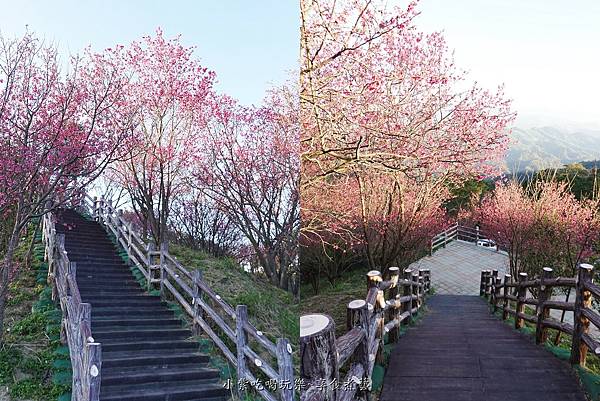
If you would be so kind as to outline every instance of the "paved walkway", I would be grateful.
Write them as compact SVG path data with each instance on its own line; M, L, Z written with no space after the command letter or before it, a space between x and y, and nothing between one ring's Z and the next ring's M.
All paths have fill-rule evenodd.
M570 366L490 314L487 305L477 296L434 295L428 302L429 311L420 324L406 333L394 348L384 382L380 401L586 401Z
M472 243L461 241L455 241L437 251L431 256L427 256L411 264L409 268L420 269L431 269L432 286L437 294L466 295L479 295L481 270L498 270L500 278L510 270L508 256L503 252L498 252L477 246ZM590 334L600 340L600 330L591 324ZM563 320L573 325L573 312L567 311ZM551 309L551 317L557 320L561 320L561 311ZM552 298L559 301L566 301L566 294L555 294ZM572 291L569 301L573 302L575 296Z
M436 294L479 295L481 271L487 269L497 269L501 278L509 269L509 260L505 253L495 251L477 246L471 243L460 241L453 241L444 248L439 249L431 256L425 257L410 265L411 268L431 269L432 285L435 289Z

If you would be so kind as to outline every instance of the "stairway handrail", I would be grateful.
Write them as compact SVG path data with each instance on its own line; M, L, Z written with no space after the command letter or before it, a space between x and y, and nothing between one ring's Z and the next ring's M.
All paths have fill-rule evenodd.
M61 331L61 342L68 345L72 369L72 401L99 401L101 378L101 367L102 363L101 344L95 341L91 329L91 304L82 302L76 279L76 263L69 260L65 245L65 234L57 234L55 224L55 215L51 212L46 212L42 220L42 237L45 249L45 259L48 263L48 278L52 288L52 300L59 301L62 312Z
M430 255L432 255L435 251L441 247L444 247L451 242L455 240L461 240L471 242L475 242L487 238L485 232L478 227L469 227L456 222L437 234L434 235L430 241Z
M215 292L202 277L202 272L196 269L191 272L169 253L167 243L158 247L151 241L146 242L124 218L121 210L115 210L110 200L85 195L82 206L86 212L104 226L115 236L116 240L127 253L129 259L139 270L145 278L149 290L158 284L162 298L169 291L192 320L194 329L201 328L211 339L230 363L237 368L237 380L246 380L266 401L293 401L295 396L295 384L293 375L292 346L287 338L278 338L276 343L272 342L248 320L246 305L238 305L234 308ZM277 367L272 367L249 343L250 337L277 360ZM272 384L269 388L252 373L250 366L262 372ZM207 321L207 316L222 331L228 341L224 341L213 329ZM227 342L235 343L235 352L227 346ZM226 318L232 322L231 327L225 320ZM272 391L278 391L279 397L275 396ZM214 305L209 305L208 300Z
M590 335L590 322L596 329L600 329L600 313L593 308L593 300L600 301L600 286L594 283L594 265L582 263L578 265L576 277L556 277L553 269L545 266L538 277L530 278L526 272L520 272L516 278L507 273L501 278L498 270L481 270L480 295L488 299L491 306L491 313L502 312L502 319L507 320L510 316L514 317L514 323L515 329L522 329L525 325L525 321L535 325L535 338L537 344L545 344L548 339L548 330L552 329L571 337L570 364L585 366L588 350L595 356L600 356L600 341ZM570 289L575 289L575 300L568 302L553 299L553 288ZM553 319L551 315L551 310L563 312L572 311L574 316L573 324ZM530 297L532 289L538 293L536 298Z
M417 315L431 289L431 271L427 269L414 270L408 267L402 271L397 267L388 267L385 281L384 274L374 269L366 274L367 289L365 298L354 300L348 303L346 311L346 332L341 336L336 336L336 324L330 316L322 314L310 314L301 316L300 352L301 356L301 378L306 384L306 389L302 392L301 401L348 401L358 399L370 399L373 372L376 364L384 365L384 345L398 342L402 326L406 327Z

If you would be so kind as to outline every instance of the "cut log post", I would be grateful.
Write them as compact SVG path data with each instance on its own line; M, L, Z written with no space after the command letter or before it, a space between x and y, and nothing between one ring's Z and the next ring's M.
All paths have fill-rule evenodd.
M545 302L551 299L552 293L552 287L547 285L547 281L553 277L553 269L548 267L544 267L540 278L540 282L538 290L538 303L536 313L537 317L536 328L536 343L541 344L545 343L547 339L547 330L543 322L546 319L550 317L550 311L548 307L546 307Z
M585 366L588 348L582 338L583 335L588 333L589 329L589 320L583 314L583 310L591 307L592 296L591 292L586 289L586 284L593 282L593 266L589 264L579 264L576 286L576 295L574 313L574 327L572 340L571 357L571 363Z
M398 291L399 267L390 267L388 270L392 284L388 292L388 297L391 302L395 303L398 297ZM389 342L397 342L399 335L399 325L395 325L388 333L388 338ZM388 309L388 320L391 321L395 320L398 321L399 316L400 308L394 306Z
M525 309L525 305L524 301L526 297L527 289L524 285L518 285L517 297L516 310L517 315L515 317L515 329L521 329L524 324L524 319L519 317L518 314L523 313ZM525 281L528 277L527 273L521 272L518 277L518 282L519 284Z
M364 300L354 300L349 303L347 307L347 329L351 330L357 327L362 328L365 334L365 338L362 342L356 349L354 355L354 361L361 364L364 367L365 377L368 381L371 377L371 373L369 370L369 340L371 337L369 319L370 314L368 309L367 304Z
M384 334L385 322L384 311L385 303L384 294L383 290L379 290L377 296L377 301L375 305L374 314L373 318L376 320L376 340L379 344L375 357L375 362L381 365L385 364L384 363L383 344L384 346Z
M509 293L509 289L508 285L512 280L511 281L512 276L509 274L505 274L504 277L504 284L503 293L504 297L503 302L503 309L502 318L503 320L507 320L509 315L508 309L510 304L508 298Z
M246 363L245 354L245 350L247 346L247 335L244 326L248 323L247 306L245 305L236 305L236 339L237 361L237 376L238 380L244 380L249 379L248 375L249 371Z
M339 368L337 365L337 352L335 344L335 327L333 319L329 316L321 314L313 314L300 316L300 379L305 381L309 386L321 383L339 383ZM324 401L336 401L337 391L334 386L329 385L325 385L322 392Z
M380 271L376 270L372 270L368 272L366 276L367 280L367 290L368 290L373 287L379 287L379 286L382 281L382 276Z
M292 356L293 350L289 340L280 337L277 341L277 355L279 379L280 388L279 389L281 401L294 401L294 379L293 375L294 373Z
M412 270L408 268L403 271L403 279L405 282L403 285L403 292L402 294L404 297L412 295L412 288L410 282L412 275ZM405 319L405 324L409 324L409 323L412 318L412 302L413 301L410 300L402 302L402 313L409 312L410 319Z

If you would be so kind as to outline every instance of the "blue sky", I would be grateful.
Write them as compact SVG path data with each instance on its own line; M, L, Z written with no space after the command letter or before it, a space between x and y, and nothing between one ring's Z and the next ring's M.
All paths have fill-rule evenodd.
M507 95L514 100L514 106L519 115L516 125L555 125L600 129L600 103L598 99L600 92L600 1L592 0L567 1L560 0L421 0L419 8L423 12L416 20L416 25L426 32L444 30L449 46L455 50L456 61L459 66L470 71L472 77L482 85L492 88L504 82Z
M298 69L299 41L299 0L213 0L188 1L176 0L163 1L149 0L94 0L57 0L53 1L31 0L0 0L0 30L4 36L21 35L25 30L25 26L47 40L55 41L64 55L80 52L87 44L98 50L120 44L127 44L145 35L152 34L160 26L168 38L181 33L184 45L197 46L195 54L208 67L217 73L218 89L238 99L245 104L258 103L271 83L284 82L290 71Z

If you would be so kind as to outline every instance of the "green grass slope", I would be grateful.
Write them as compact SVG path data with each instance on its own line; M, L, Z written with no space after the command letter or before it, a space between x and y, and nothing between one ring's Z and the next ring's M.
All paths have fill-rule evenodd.
M232 258L215 258L203 252L176 245L170 245L169 252L174 256L188 269L201 269L205 280L213 290L234 307L238 304L245 304L248 308L249 319L256 327L272 339L280 337L288 338L293 345L297 344L299 340L299 305L295 303L292 294L275 287L262 278L245 271Z

